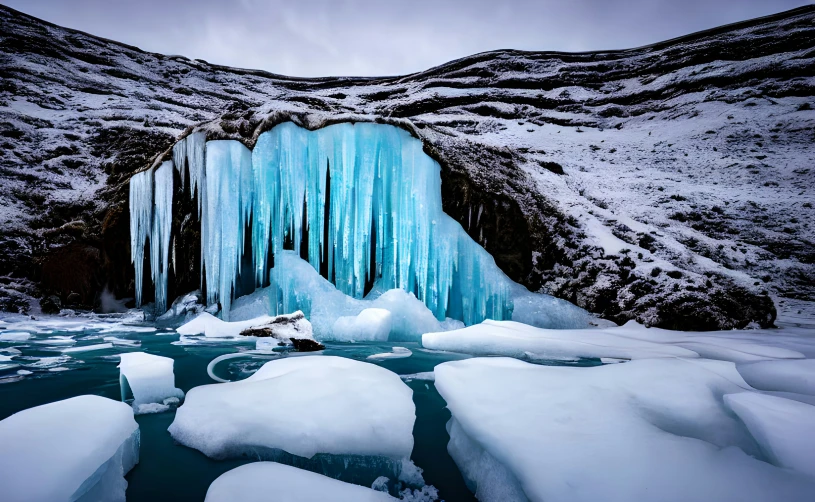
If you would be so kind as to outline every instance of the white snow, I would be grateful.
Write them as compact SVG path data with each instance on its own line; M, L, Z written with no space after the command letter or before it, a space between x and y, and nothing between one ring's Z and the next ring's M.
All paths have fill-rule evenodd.
M392 317L390 311L379 308L366 308L355 316L343 316L338 318L333 325L330 339L336 341L387 341L392 328Z
M815 477L815 406L779 397L748 392L724 395L724 402L745 424L752 435L756 440L765 456L775 465L792 469Z
M538 366L509 358L480 358L444 363L435 368L436 386L451 411L449 451L480 501L524 499L553 502L658 500L662 502L715 501L809 501L815 487L815 478L771 465L756 446L758 441L724 404L724 396L751 390L736 371L734 363L699 359L661 358L588 368ZM800 423L806 415L800 414L789 421L797 424L783 440L808 432Z
M136 413L157 412L154 404L165 405L164 401L169 398L183 398L184 392L175 387L175 379L173 370L174 360L171 358L140 352L120 354L121 361L119 365L120 373L120 383L122 390L122 400L125 400L125 384L130 387L134 399L132 405Z
M139 429L129 406L100 396L84 395L24 410L0 421L0 488L3 500L18 502L118 501L124 502L127 483L123 477L139 460Z
M737 364L737 369L748 384L757 389L768 391L790 392L815 396L815 359L762 361Z
M209 487L205 502L266 502L270 500L277 502L385 502L398 500L385 493L368 488L340 481L315 473L273 462L254 462L231 470L218 477Z
M309 458L318 453L345 455L381 456L397 459L408 458L413 448L412 432L415 414L412 392L396 374L375 365L338 357L324 356L302 356L270 361L248 378L241 381L200 386L189 391L169 430L174 439L213 458L233 457L245 452L256 452L263 449L281 449L292 454Z

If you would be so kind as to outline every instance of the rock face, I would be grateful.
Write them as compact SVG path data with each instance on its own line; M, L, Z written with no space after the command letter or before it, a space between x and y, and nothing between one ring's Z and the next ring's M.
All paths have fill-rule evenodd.
M252 326L242 331L239 335L257 337L261 338L272 337L286 344L292 343L296 340L302 342L307 340L314 341L313 336L312 324L306 319L302 311L297 311L293 313L275 316L267 322L261 325ZM301 342L300 346L307 347L307 344Z
M211 139L232 138L251 146L260 133L287 119L310 129L341 121L380 121L402 126L423 141L426 152L441 163L443 208L494 256L499 266L513 279L533 290L543 290L620 323L629 319L666 328L725 329L750 324L772 325L775 315L772 297L815 301L815 210L811 184L814 149L815 8L810 6L633 50L576 54L509 51L485 52L406 77L301 79L212 65L203 61L155 54L46 23L0 6L0 208L0 310L27 310L32 299L56 295L65 306L69 297L91 308L105 286L118 297L133 296L133 275L129 251L127 184L130 175L165 157L176 138L196 127ZM174 195L173 248L176 255L170 278L170 299L201 286L197 202L180 188ZM145 298L153 297L146 277Z

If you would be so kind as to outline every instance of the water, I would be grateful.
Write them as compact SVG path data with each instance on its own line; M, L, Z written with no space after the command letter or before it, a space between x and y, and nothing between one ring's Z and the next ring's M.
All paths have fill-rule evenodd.
M179 334L166 330L153 331L150 326L142 325L148 332L134 332L118 318L85 317L55 318L32 322L18 316L0 321L0 334L15 331L39 332L26 341L0 341L0 356L12 356L0 362L0 419L27 408L83 394L93 394L120 400L118 353L138 350L173 358L177 386L186 392L196 386L214 383L207 373L207 365L217 356L253 349L254 343L208 343L204 341L190 345L179 344ZM136 416L141 430L140 462L127 476L127 501L187 500L202 501L210 484L224 472L254 460L249 458L215 461L194 450L175 443L167 431L174 418L174 412ZM411 387L417 415L413 433L415 442L411 459L423 469L426 483L437 487L442 501L475 501L446 449L449 438L444 426L451 416L431 381L413 380L405 383ZM322 353L371 362L402 375L431 371L439 363L469 357L461 354L427 351L415 343L329 343ZM270 358L252 355L222 361L212 369L217 377L232 380L246 378ZM409 358L367 360L368 355L392 351L394 346L406 347L413 352ZM86 352L61 352L108 342L113 347ZM32 371L30 375L17 375L18 370ZM296 357L296 353L284 354L279 357ZM72 344L60 337L72 337ZM45 342L61 342L56 345Z

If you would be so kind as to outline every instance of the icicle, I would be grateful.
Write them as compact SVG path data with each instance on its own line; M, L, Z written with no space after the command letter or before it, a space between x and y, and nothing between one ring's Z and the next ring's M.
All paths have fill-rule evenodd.
M135 268L135 283L136 305L140 306L142 302L142 286L144 255L144 248L146 240L150 236L152 227L153 199L153 168L131 176L129 199L131 239L131 260Z
M154 197L153 222L150 241L151 245L151 274L155 288L155 297L156 311L160 313L166 311L167 299L169 260L169 250L172 220L173 180L173 161L165 161L154 173Z
M228 321L231 302L243 251L245 227L251 214L253 195L253 186L251 152L239 142L230 140L209 141L206 150L207 175L205 179L207 202L202 218L202 255L206 272L207 296L208 303L220 301L222 308L222 318Z
M252 220L252 265L257 287L280 274L269 274L269 256L279 255L288 241L299 254L308 231L307 261L317 270L326 264L328 278L342 293L361 299L367 284L373 281L377 290L400 288L416 294L440 320L451 316L472 325L486 318L507 319L512 314L511 281L499 270L491 256L467 235L463 228L442 211L440 166L422 151L422 143L401 129L389 125L341 123L311 132L290 123L283 123L260 135L252 153L237 141L205 141L205 133L190 134L172 150L176 163L189 168L191 196L198 195L202 243L202 271L206 276L207 302L222 302L222 317L227 320L244 249L244 227ZM138 271L145 237L151 233L151 246L156 246L154 274L158 303L166 301L166 252L164 228L172 221L162 208L172 208L172 191L158 193L167 181L156 180L156 217L152 218L152 171L135 176L131 182L133 259ZM483 206L467 219L479 226ZM279 298L281 308L294 303L289 298ZM137 282L139 301L142 286Z
M180 176L181 182L181 189L184 189L186 165L187 152L186 151L187 142L186 138L177 142L173 147L173 163Z

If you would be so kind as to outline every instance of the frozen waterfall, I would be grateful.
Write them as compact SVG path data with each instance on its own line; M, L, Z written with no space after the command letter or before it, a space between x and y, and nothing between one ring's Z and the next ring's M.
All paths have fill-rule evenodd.
M275 278L269 274L270 262L286 248L300 252L316 270L320 271L346 295L361 299L371 286L381 291L397 288L413 293L441 320L451 317L472 325L486 319L508 319L512 316L514 284L499 270L491 256L468 236L459 224L442 211L440 165L422 151L422 142L396 126L370 123L341 123L310 132L288 121L260 135L252 152L236 140L205 141L204 133L194 133L175 145L172 160L132 177L130 190L132 258L136 268L137 302L142 302L141 271L145 241L150 239L151 275L156 285L157 310L166 309L168 252L173 190L173 164L184 180L185 168L190 172L190 196L198 195L201 236L202 277L208 302L221 302L223 319L228 318L243 257L246 228L251 228L251 261L256 288Z

